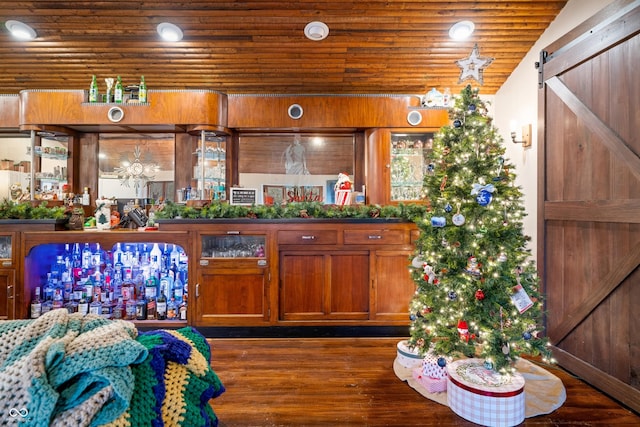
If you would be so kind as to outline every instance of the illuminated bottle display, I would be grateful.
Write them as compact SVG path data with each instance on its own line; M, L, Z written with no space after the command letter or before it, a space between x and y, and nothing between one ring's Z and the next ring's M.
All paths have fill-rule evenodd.
M186 320L186 309L187 257L181 247L169 244L147 243L118 243L110 249L103 249L99 243L86 243L51 244L41 245L43 251L33 255L40 279L31 302L31 317L35 318L52 309L65 308L70 312L93 313L109 319L144 320Z

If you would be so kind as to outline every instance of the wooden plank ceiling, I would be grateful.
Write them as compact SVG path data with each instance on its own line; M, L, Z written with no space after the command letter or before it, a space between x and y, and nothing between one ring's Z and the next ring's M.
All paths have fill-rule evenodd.
M481 55L496 58L485 70L481 93L494 94L567 1L527 0L493 1L300 0L288 1L202 1L196 0L152 1L112 0L100 1L0 1L0 93L10 94L25 89L88 89L92 73L96 74L103 89L105 77L121 75L125 84L137 84L143 74L150 89L210 89L230 93L317 94L421 94L434 86L441 90L448 86L454 93L473 80L458 84L460 69L454 61L468 57L476 43ZM38 38L30 42L18 41L9 34L3 22L11 19L25 22L35 29ZM452 41L448 35L449 26L461 20L472 20L476 27L474 34L464 42ZM156 27L162 21L179 25L185 34L183 40L173 44L159 40ZM322 21L329 26L329 35L324 41L310 41L303 36L304 25L312 21Z

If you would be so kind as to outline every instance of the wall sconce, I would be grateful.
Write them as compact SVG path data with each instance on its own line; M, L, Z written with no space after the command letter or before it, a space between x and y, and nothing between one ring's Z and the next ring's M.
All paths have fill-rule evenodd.
M513 143L518 144L523 144L523 147L527 147L531 146L532 142L531 141L531 136L532 126L533 125L529 124L522 127L522 136L521 140L517 140L517 133L512 130L510 134Z

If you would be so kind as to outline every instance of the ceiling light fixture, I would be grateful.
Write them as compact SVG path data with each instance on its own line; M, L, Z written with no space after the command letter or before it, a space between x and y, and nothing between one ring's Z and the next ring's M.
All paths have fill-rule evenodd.
M36 39L37 35L34 29L28 25L22 22L15 20L8 20L5 24L6 27L14 37L23 40L31 40Z
M304 30L304 33L307 38L313 41L319 41L324 39L328 36L329 32L329 28L325 23L318 21L314 21L307 24Z
M461 21L456 23L451 27L449 31L449 35L452 39L457 40L464 40L468 38L473 32L475 27L474 23L471 21Z
M168 22L165 22L158 24L157 29L158 34L166 41L176 42L182 40L183 36L182 30L176 25Z

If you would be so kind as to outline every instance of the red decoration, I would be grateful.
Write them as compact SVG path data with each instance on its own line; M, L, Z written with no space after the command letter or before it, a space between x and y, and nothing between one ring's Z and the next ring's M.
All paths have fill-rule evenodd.
M457 329L459 333L460 338L468 342L469 338L468 323L464 320L459 320L457 327Z
M480 289L478 289L475 293L475 298L480 301L482 301L485 297L485 296L484 292Z

